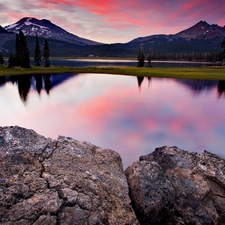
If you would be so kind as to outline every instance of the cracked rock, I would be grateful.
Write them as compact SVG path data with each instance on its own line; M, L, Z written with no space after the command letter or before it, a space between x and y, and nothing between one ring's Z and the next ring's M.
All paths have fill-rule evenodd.
M225 160L220 157L206 151L201 154L193 153L181 150L176 147L165 147L158 148L150 155L141 156L139 161L135 162L129 167L125 171L130 189L130 195L134 209L141 225L151 225L155 224L160 225L188 225L192 224L201 225L225 225Z
M61 137L57 140L46 138L30 130L15 126L16 127L0 127L0 224L26 225L71 224L86 224L90 225L99 224L138 224L134 211L131 206L131 202L128 193L128 185L123 171L122 160L118 153L108 149L102 149L89 143L77 141L71 138Z

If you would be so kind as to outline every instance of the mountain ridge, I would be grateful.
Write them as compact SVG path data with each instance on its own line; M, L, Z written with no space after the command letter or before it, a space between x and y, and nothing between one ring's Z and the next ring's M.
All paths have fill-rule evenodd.
M82 38L74 34L68 32L62 28L54 24L49 20L45 19L39 20L35 18L31 17L24 17L15 23L10 25L5 26L4 29L8 31L8 32L12 32L16 33L21 29L25 35L26 36L34 36L38 35L40 37L53 39L61 41L65 41L72 44L83 45L94 45L103 44L88 39Z
M0 24L0 33L8 33L7 29L6 31Z
M175 53L208 52L219 52L221 49L221 43L225 35L225 27L218 26L217 24L209 24L205 21L200 21L191 27L190 27L175 34L156 34L148 36L136 38L126 43L104 44L100 43L80 37L68 32L62 28L54 24L50 21L46 19L39 20L31 17L24 17L15 23L4 27L0 31L0 51L6 55L14 51L15 32L18 32L21 28L27 38L29 47L32 53L34 52L35 38L37 33L41 43L48 38L51 51L51 56L78 57L86 57L90 55L102 57L136 57L141 44L145 53L151 51L157 53L170 53L177 54Z
M223 27L220 26L216 24L209 24L205 21L199 21L199 22L192 26L175 34L156 34L143 37L139 37L134 39L127 43L129 43L138 40L138 39L146 41L147 39L151 38L163 37L167 37L168 39L172 37L179 38L183 38L187 40L194 39L201 39L205 35L205 39L211 39L219 35L225 37L225 26ZM213 32L213 35L206 35L211 33L212 34Z
M194 38L197 39L202 39L202 38L206 39L210 39L220 35L225 36L225 26L223 27L219 26L216 24L209 24L205 21L199 21L198 23L193 26L189 28L179 32L180 33L175 34L176 36L181 37L188 39Z

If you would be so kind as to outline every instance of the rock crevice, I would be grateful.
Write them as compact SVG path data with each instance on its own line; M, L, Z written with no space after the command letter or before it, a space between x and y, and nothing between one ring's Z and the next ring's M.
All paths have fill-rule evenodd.
M80 224L138 224L137 220L131 205L131 201L128 194L128 185L123 171L122 161L118 153L109 150L105 150L86 142L80 142L70 138L60 137L56 140L49 139L37 134L34 131L14 126L16 127L0 127L0 224L36 224Z
M157 148L153 153L145 156L141 156L139 161L135 162L129 167L125 171L130 189L130 195L134 209L141 224L151 225L152 224L216 224L221 225L225 224L225 190L224 186L225 182L225 160L220 157L206 151L201 154L191 153L181 150L176 147L167 147ZM161 168L157 170L148 165L153 163L156 164Z
M121 158L119 154L109 149L103 149L87 142L82 142L69 138L60 136L57 140L46 138L31 130L15 126L16 127L0 127L0 224L9 225L53 225L82 224L93 225L97 224L110 225L140 225L188 225L192 224L203 225L225 225L225 159L206 151L201 154L187 152L176 147L163 147L157 148L150 154L141 157L124 171Z

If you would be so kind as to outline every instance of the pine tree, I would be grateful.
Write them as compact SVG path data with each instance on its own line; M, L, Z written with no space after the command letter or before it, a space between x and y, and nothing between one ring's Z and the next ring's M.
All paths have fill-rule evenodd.
M19 36L19 34L16 34L15 49L15 63L16 65L14 66L21 66L21 46Z
M12 68L16 66L17 64L16 60L16 56L15 56L11 53L8 60L8 68Z
M16 34L15 49L15 56L16 66L20 66L25 68L29 68L30 66L29 50L27 44L26 38L23 33L22 30L19 30L19 34Z
M223 49L222 54L222 65L224 68L225 64L225 38L224 38L221 44L221 48Z
M147 58L148 62L148 67L152 67L151 63L153 56L152 58L153 54L151 50L150 51L150 52Z
M138 67L143 67L145 62L145 57L142 50L142 45L140 49L139 48L139 53L137 58L138 60Z
M4 64L4 59L2 55L0 53L0 66Z
M45 67L50 67L50 62L49 58L50 56L50 52L48 42L46 39L44 46L43 56L44 64Z
M29 68L30 66L29 50L27 44L26 38L23 33L21 29L19 32L20 51L20 56L21 64L20 66L25 68Z
M35 66L40 66L41 58L41 54L39 42L37 35L36 36L36 42L34 56L34 60Z

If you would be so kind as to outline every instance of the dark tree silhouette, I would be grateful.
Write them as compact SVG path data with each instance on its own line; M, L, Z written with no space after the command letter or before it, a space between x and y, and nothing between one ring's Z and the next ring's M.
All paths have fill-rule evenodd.
M152 67L151 62L152 58L152 54L153 56L151 49L150 52L147 58L148 62L148 67Z
M217 88L219 97L221 97L224 93L225 95L225 81L224 80L220 80L218 83L218 84Z
M20 66L24 68L29 68L30 66L30 61L29 54L30 56L29 50L27 44L26 38L23 33L22 30L19 30L19 34L16 34L15 51L16 51L15 56L16 62L16 66Z
M21 52L21 46L19 36L19 34L16 34L15 49L15 57L14 55L15 59L15 66L20 66L21 64L21 54L20 56Z
M45 67L50 67L50 62L49 58L50 56L50 52L48 42L46 39L44 46L43 56L44 64Z
M25 103L27 100L28 95L31 85L31 76L29 75L27 76L18 76L18 81L17 79L18 85L18 89L21 100Z
M11 53L8 60L8 68L12 68L16 66L17 65L16 61L16 57Z
M23 33L21 29L19 32L20 45L22 46L20 46L21 50L20 54L21 62L21 67L28 68L30 67L30 62L29 53L30 55L29 50L27 44L26 38Z
M3 56L0 54L0 65L3 65L5 61L4 60Z
M36 42L34 56L34 60L35 66L40 66L41 60L41 52L39 42L37 35L36 36Z
M145 62L145 57L142 50L142 46L139 50L139 53L137 58L138 60L138 67L143 67Z
M42 75L35 75L34 78L35 76L36 86L36 87L38 94L40 94L42 89Z
M47 74L45 76L44 74L44 79L45 89L48 95L50 93L51 85L51 80L50 79L51 75Z
M138 86L140 89L141 87L141 85L144 79L145 78L141 76L137 76Z
M225 38L224 38L221 44L221 48L223 49L222 54L222 65L224 68L225 64Z

